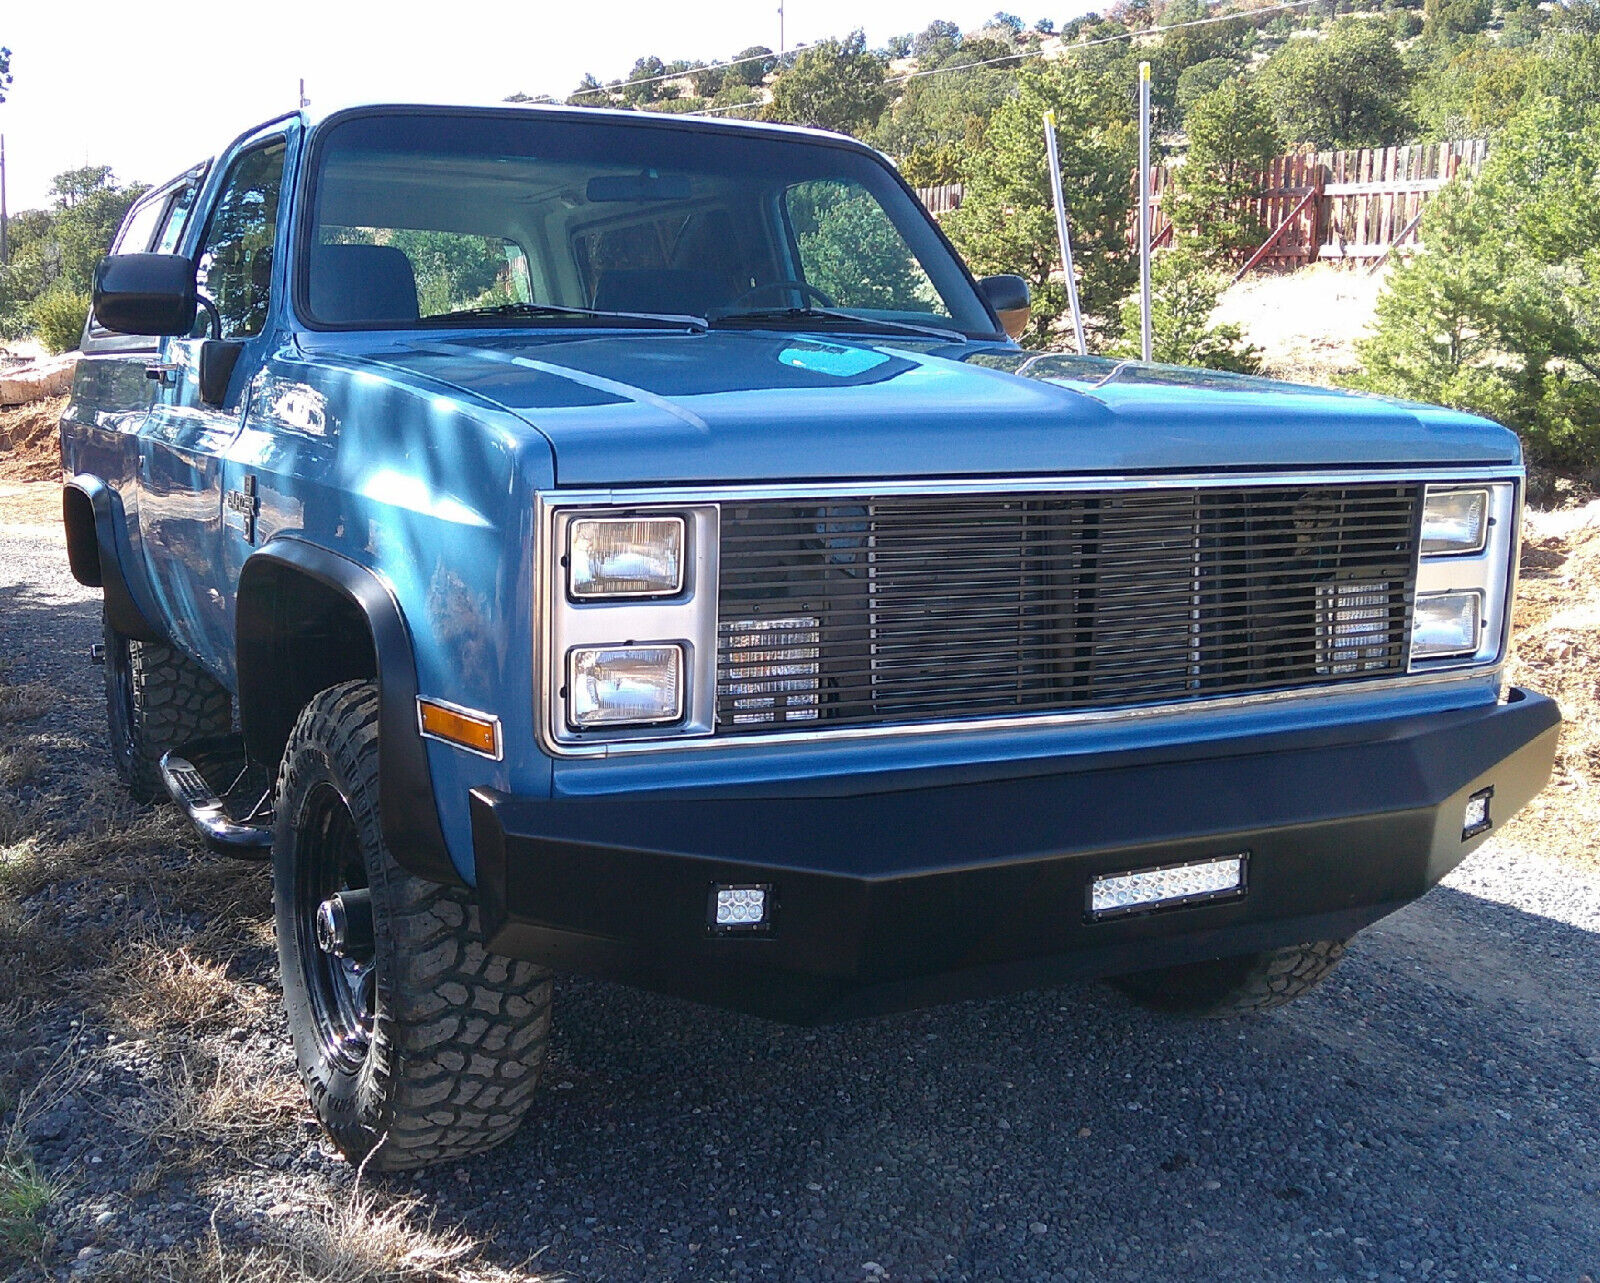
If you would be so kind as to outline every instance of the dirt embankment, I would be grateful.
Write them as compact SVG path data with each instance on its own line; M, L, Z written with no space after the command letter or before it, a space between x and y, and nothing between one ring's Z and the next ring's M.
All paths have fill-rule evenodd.
M1581 508L1529 513L1525 525L1510 681L1551 696L1560 702L1565 720L1552 783L1509 827L1520 840L1547 852L1600 867L1600 504L1599 500Z
M0 408L0 482L48 481L60 477L60 462L58 424L68 402L67 396L55 396L16 407Z

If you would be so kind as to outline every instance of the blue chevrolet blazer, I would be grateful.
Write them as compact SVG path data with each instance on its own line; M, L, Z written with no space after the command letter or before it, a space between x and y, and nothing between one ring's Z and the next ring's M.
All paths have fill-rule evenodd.
M1111 977L1139 1002L1200 1015L1260 1011L1312 988L1360 929L1424 893L1545 784L1560 720L1551 701L1504 684L1524 475L1518 439L1492 422L1437 408L1177 368L1021 350L1028 290L1015 276L976 280L888 162L861 144L815 131L620 112L392 105L272 120L139 201L102 264L62 438L65 528L74 575L103 590L110 749L138 796L173 796L216 851L271 860L283 987L300 1068L318 1116L345 1153L393 1169L451 1159L507 1138L528 1109L548 1036L552 970L583 971L782 1020L821 1021L1088 977Z

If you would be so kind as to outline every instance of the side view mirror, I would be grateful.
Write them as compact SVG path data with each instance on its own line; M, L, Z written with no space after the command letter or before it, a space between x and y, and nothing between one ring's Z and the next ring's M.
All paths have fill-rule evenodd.
M189 335L194 325L198 303L195 266L188 257L169 254L121 254L102 258L96 268L93 285L93 316L99 324L109 330L134 335L170 336Z
M1013 339L1018 338L1027 327L1031 314L1030 290L1027 283L1022 277L1014 275L997 275L983 278L977 282L980 292L996 313L1006 333Z

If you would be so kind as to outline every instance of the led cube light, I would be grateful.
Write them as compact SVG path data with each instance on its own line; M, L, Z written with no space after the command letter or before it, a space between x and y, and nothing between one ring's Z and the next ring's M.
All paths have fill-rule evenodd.
M676 644L635 646L577 647L568 652L568 719L577 729L661 724L679 721L683 714L684 686L684 647Z
M1483 593L1475 590L1419 594L1416 599L1413 621L1411 652L1413 660L1473 655L1478 649L1481 637Z
M571 597L580 600L674 596L683 589L685 526L682 516L642 518L578 518L570 523L568 584Z
M1490 812L1490 802L1493 796L1494 790L1492 786L1473 793L1468 799L1463 816L1462 840L1465 841L1489 830L1492 826L1492 818Z
M1247 854L1240 854L1122 873L1096 876L1090 885L1089 915L1096 920L1157 909L1202 903L1244 895Z
M710 917L712 928L721 931L752 930L769 926L769 917L771 885L718 884L713 889Z
M1484 547L1487 534L1489 493L1486 489L1448 490L1430 490L1425 497L1421 537L1421 553L1426 556L1476 553Z

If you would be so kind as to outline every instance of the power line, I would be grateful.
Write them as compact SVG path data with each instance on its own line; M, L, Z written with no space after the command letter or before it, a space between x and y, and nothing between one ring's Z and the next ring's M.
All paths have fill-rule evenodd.
M612 93L624 88L685 79L700 71L723 70L758 61L780 61L783 56L769 51L723 62L715 62L651 77L613 81L611 85L599 85L593 88L576 90L569 95L569 99L591 94L605 94L609 97Z
M1304 8L1320 0L1287 0L1281 3L1172 24L1159 25L1059 46L1057 58L1082 50L1126 40L1225 22L1248 21L1262 14ZM1046 59L1042 50L1022 53L1013 53L985 60L957 64L906 73L886 80L885 84L904 84L915 79L1003 64L1016 63L1026 59ZM698 116L707 116L748 109L762 104L743 103L703 109L683 114Z

